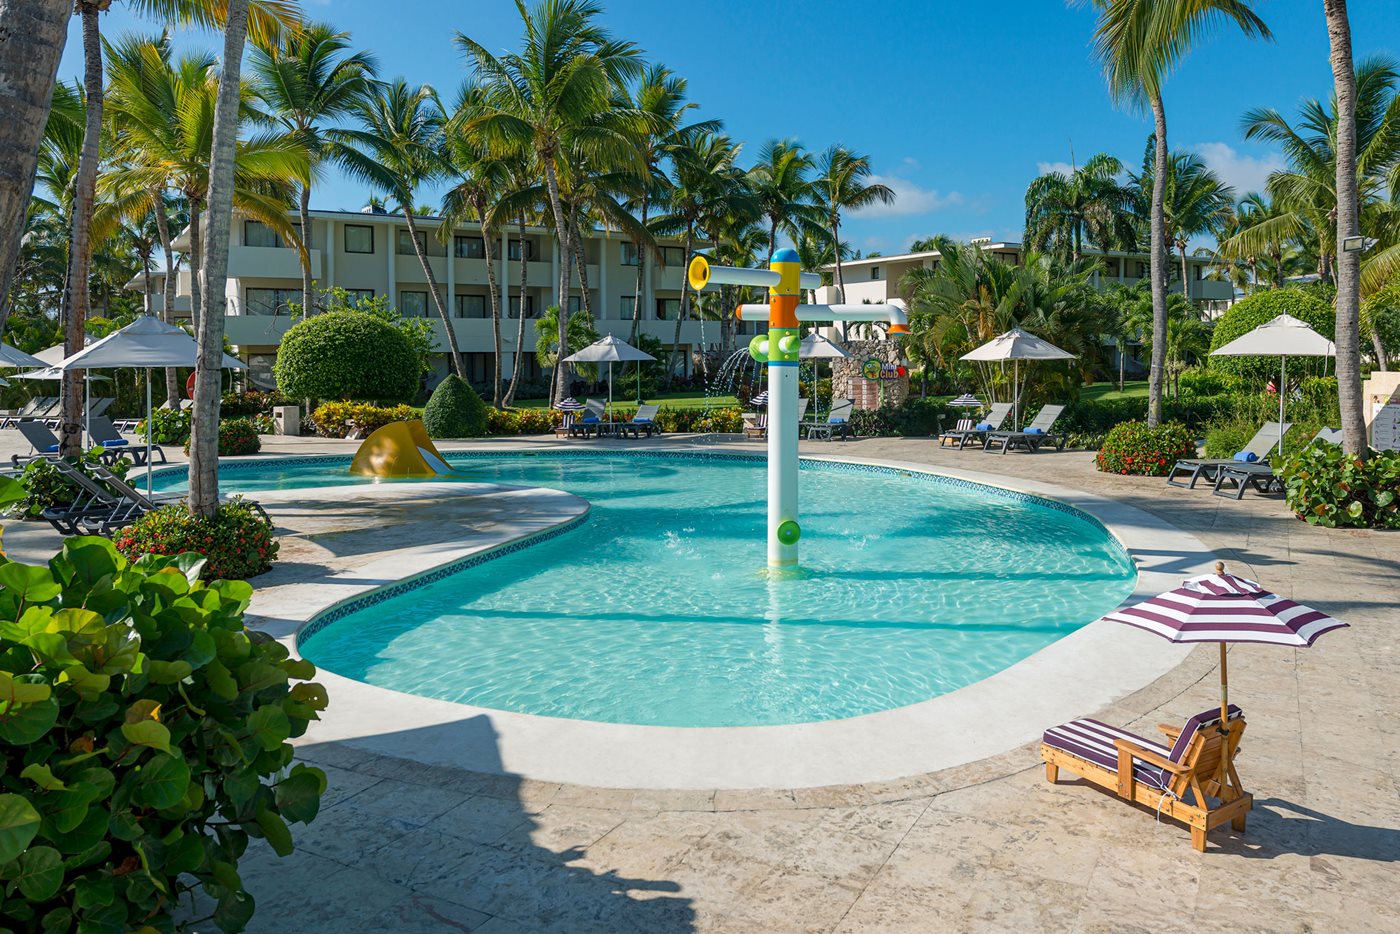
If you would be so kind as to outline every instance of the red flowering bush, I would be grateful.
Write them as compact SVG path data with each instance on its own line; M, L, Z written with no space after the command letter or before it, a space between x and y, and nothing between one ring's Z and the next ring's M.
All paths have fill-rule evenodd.
M258 504L235 497L219 505L214 515L204 518L192 516L186 503L182 501L147 513L130 526L116 533L113 543L127 559L136 560L145 554L164 555L191 553L202 555L206 560L201 577L207 580L223 579L230 580L251 578L268 570L278 553L279 545L274 536L272 521Z
M1182 423L1169 422L1150 429L1144 422L1128 421L1119 424L1110 430L1096 458L1097 469L1101 471L1126 475L1166 476L1177 459L1196 457L1196 445L1191 433Z

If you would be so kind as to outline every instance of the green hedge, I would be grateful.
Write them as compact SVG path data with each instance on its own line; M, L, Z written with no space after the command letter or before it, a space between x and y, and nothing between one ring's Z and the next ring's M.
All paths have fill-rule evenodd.
M382 319L362 312L327 312L304 319L287 331L279 345L274 371L279 391L285 396L302 399L409 402L417 395L420 379L420 364L417 352L401 331Z
M1249 295L1226 310L1216 323L1212 332L1211 351L1216 350L1283 313L1302 320L1330 340L1335 334L1335 315L1331 303L1318 295L1300 288L1285 288L1259 291ZM1275 357L1213 357L1209 358L1209 369L1242 377L1255 385L1261 385L1279 373L1279 360ZM1290 374L1321 375L1331 364L1324 358L1294 358L1287 363Z

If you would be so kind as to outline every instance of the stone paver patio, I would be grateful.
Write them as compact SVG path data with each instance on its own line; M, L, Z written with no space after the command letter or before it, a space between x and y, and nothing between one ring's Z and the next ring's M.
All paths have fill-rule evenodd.
M1400 885L1400 646L1400 534L1318 530L1288 517L1277 500L1248 496L1241 502L1166 487L1162 481L1098 475L1087 453L998 456L936 449L928 440L877 440L810 446L813 452L926 463L1039 480L1124 498L1198 535L1237 571L1352 623L1306 651L1238 645L1230 655L1231 695L1250 719L1238 769L1257 801L1245 834L1216 830L1206 855L1192 852L1187 831L1075 781L1047 786L1033 745L949 771L872 785L711 793L597 789L432 767L317 741L314 726L298 751L331 775L319 819L296 833L298 852L284 861L256 849L245 861L245 880L260 904L253 931L563 931L1174 930L1283 931L1400 930L1392 904ZM1086 711L1150 735L1157 722L1178 721L1218 700L1213 646L1205 646L1169 674L1105 711ZM50 553L57 539L14 522L6 530L7 549L29 561ZM271 439L264 451L348 452L355 446ZM489 738L490 722L474 724Z

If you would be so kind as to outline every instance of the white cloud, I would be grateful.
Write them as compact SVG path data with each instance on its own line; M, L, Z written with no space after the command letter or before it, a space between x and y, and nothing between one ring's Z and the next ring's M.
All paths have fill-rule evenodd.
M1037 162L1037 171L1038 175L1043 175L1051 173L1059 173L1067 176L1072 174L1075 168L1071 163L1062 161L1048 162Z
M898 176L872 174L869 178L870 183L886 185L893 190L896 199L890 204L878 204L853 212L852 216L871 218L902 216L930 213L951 205L963 204L963 196L956 191L944 195L933 189L924 189L912 181Z
M1270 173L1286 169L1286 161L1277 153L1271 152L1260 158L1241 154L1224 142L1210 142L1191 147L1221 179L1226 184L1234 188L1237 197L1253 191L1263 191Z
M901 161L901 166L904 168L916 171L922 167L920 163L915 157L906 156Z

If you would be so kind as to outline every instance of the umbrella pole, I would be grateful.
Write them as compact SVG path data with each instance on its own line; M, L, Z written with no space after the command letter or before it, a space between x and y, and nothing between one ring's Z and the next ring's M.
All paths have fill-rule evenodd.
M1280 408L1279 419L1279 435L1278 444L1280 463L1284 453L1284 426L1286 371L1286 356L1281 354L1281 369L1279 389L1279 404Z
M1219 642L1220 660L1221 702L1221 713L1220 730L1228 733L1228 687L1226 642Z
M147 413L146 426L146 483L148 497L152 492L152 482L151 463L153 426L151 422L152 412L151 368L147 367L145 372Z

